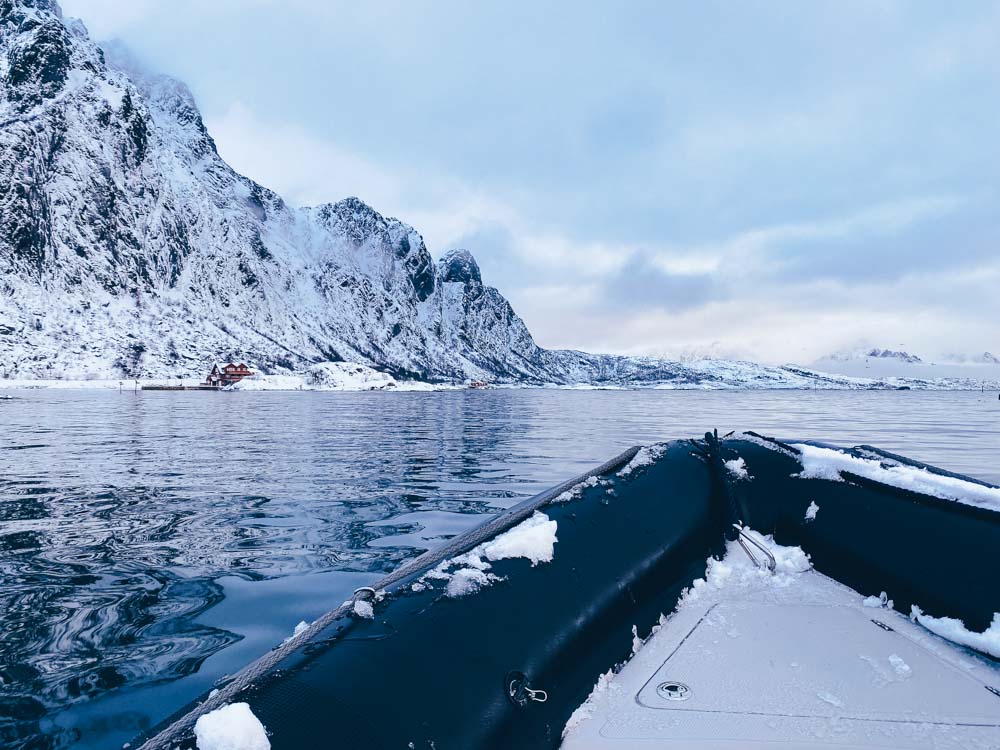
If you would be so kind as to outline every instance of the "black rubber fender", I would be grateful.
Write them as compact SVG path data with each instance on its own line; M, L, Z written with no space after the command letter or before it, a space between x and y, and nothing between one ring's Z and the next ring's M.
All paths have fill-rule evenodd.
M427 567L395 583L376 604L372 621L352 615L341 616L232 699L247 702L268 730L274 750L316 747L327 738L332 746L375 748L427 748L465 750L472 748L557 748L568 717L586 698L600 674L631 656L634 625L645 636L693 580L704 575L707 557L722 550L723 536L712 494L712 474L703 457L695 453L688 441L669 443L658 461L621 477L612 470L570 502L548 502L537 509L558 523L554 560L534 566L524 558L495 561L490 571L504 579L465 598L447 598L439 581L416 593L411 587ZM544 691L548 699L519 705L507 693L511 674L524 675L531 689ZM179 746L194 747L189 735Z
M842 471L842 481L800 477L801 466L792 447L785 443L731 438L721 442L725 458L743 457L751 480L730 482L748 510L747 524L761 533L773 533L777 543L802 547L809 554L816 569L865 595L876 595L885 590L899 612L909 615L914 604L931 616L960 618L969 629L980 632L989 627L995 612L1000 611L1000 582L994 558L1000 547L1000 513L989 509L921 494ZM985 482L880 452L882 456L939 474L986 486ZM807 522L804 514L812 501L820 507L815 519ZM864 446L847 451L860 457L871 458L872 448Z

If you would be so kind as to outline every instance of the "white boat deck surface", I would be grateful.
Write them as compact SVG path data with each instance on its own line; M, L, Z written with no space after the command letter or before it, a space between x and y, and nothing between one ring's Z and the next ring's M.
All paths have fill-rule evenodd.
M939 638L901 614L878 605L811 569L802 551L768 543L779 564L775 575L756 569L740 548L732 544L724 560L710 562L707 580L696 585L618 674L603 675L589 700L572 716L564 735L564 750L611 750L621 748L749 749L769 748L928 748L943 749L1000 748L1000 668L996 663Z

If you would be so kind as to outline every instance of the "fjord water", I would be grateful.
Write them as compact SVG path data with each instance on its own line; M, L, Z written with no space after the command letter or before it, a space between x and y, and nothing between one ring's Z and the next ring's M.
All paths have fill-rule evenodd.
M1000 484L1000 403L995 392L776 392L494 390L427 393L239 393L25 390L0 403L0 746L115 748L289 635L300 620L312 620L379 576L491 514L606 460L633 444L700 435L709 429L751 429L785 438L816 439L848 445L867 443Z

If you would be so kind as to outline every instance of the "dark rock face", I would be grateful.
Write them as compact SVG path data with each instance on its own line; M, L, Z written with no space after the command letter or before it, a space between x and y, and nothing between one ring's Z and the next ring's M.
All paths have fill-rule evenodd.
M920 357L903 351L897 351L886 349L881 349L875 348L867 352L866 356L874 358L887 359L894 359L909 363L919 363L923 361Z
M0 233L9 252L11 265L15 265L36 275L41 273L44 263L48 224L48 199L32 180L31 158L36 144L29 137L24 140L16 139L0 160Z
M18 45L14 46L7 52L8 70L6 77L8 99L17 103L23 110L53 97L63 88L70 66L69 33L60 21L52 20L33 28Z
M443 282L448 282L482 284L481 273L477 262L469 251L462 249L457 249L449 252L440 262L440 274Z

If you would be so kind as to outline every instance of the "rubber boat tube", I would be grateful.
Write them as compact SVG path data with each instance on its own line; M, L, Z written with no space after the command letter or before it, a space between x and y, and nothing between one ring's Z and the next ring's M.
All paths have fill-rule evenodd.
M935 498L849 475L841 481L802 478L796 448L752 434L720 439L709 433L704 441L675 441L638 454L634 448L602 467L529 500L413 562L357 596L364 604L349 602L316 622L307 632L245 669L213 695L186 707L148 736L141 749L194 748L192 728L198 716L228 703L244 700L267 728L273 750L319 747L384 748L557 748L566 719L588 696L597 676L631 656L634 625L647 627L673 608L681 592L705 572L707 557L719 554L739 523L773 535L779 544L803 546L818 570L863 593L891 592L900 611L917 603L931 615L963 618L969 627L983 629L1000 605L995 577L985 559L986 551L1000 549L1000 513ZM491 560L489 573L502 579L466 596L448 596L445 581L428 575L437 566L516 526L539 511L557 524L553 560L535 565L523 558ZM742 458L749 476L735 478L724 462ZM806 511L813 502L822 510L808 523ZM871 458L874 448L854 448L857 455ZM884 453L887 462L904 460Z
M721 441L723 459L743 458L750 480L729 483L741 506L746 509L748 526L763 533L773 533L778 544L801 547L810 555L815 569L866 595L889 591L897 610L908 615L915 604L928 614L962 619L968 629L980 632L989 627L995 612L1000 611L1000 585L995 562L987 556L1000 550L1000 512L944 499L885 484L843 470L840 481L796 476L802 471L796 447L752 434ZM877 458L988 488L992 485L862 445L845 452L859 458ZM806 510L813 502L820 509L813 521L806 518Z

